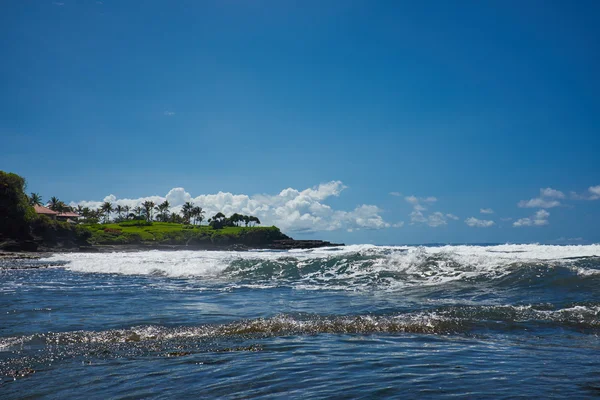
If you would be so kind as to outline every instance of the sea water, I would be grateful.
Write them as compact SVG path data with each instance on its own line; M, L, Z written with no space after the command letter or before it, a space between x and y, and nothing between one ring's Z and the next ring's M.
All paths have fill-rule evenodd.
M96 254L84 253L58 254L34 263L13 261L0 264L0 398L101 398L386 398L460 397L479 398L549 397L600 397L600 245L580 246L509 245L490 246L388 247L362 245L309 250L233 252L187 251L168 252L158 251Z

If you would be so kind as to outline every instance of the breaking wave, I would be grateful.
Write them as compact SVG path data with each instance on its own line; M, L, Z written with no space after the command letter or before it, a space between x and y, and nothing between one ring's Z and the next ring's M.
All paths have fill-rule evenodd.
M153 275L177 278L198 278L207 282L224 280L241 284L268 287L287 285L302 289L365 290L373 289L392 290L415 286L437 285L457 281L476 281L493 280L500 284L515 284L533 281L551 283L556 280L600 279L600 245L576 246L514 245L484 246L401 247L384 247L364 245L282 252L229 252L195 251L165 252L159 251L98 254L58 254L44 261L51 262L67 261L65 268L78 272L135 275Z

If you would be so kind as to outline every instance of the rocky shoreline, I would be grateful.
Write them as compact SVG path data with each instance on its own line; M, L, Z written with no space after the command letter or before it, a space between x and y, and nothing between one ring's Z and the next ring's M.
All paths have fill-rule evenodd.
M0 243L0 260L28 260L26 259L34 260L48 256L54 253L74 252L97 253L124 252L130 252L154 250L173 251L187 250L206 251L240 251L263 250L280 250L309 249L325 247L334 247L345 246L341 243L335 243L319 240L305 240L283 239L281 240L275 240L269 244L257 246L248 246L241 244L224 245L206 244L178 245L147 243L115 245L62 246L50 247L41 246L35 251L31 251L31 246L27 243L22 243L13 241L9 242Z

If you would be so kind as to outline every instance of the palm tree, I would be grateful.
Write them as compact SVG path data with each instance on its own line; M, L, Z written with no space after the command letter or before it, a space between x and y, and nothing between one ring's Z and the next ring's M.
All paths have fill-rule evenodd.
M173 212L169 215L168 220L170 222L175 223L182 224L185 222L183 218L179 213Z
M138 218L140 217L143 211L143 208L138 205L132 210Z
M37 193L33 193L32 191L30 198L30 205L33 206L37 205L40 206L44 203L42 203L42 197Z
M155 206L155 203L152 201L146 201L141 205L143 206L145 215L148 222L152 221L152 212Z
M192 216L192 211L194 207L192 203L190 202L186 202L182 207L182 212L185 223L189 224Z
M201 207L197 206L192 208L192 214L195 220L194 222L199 222L200 224L200 226L203 219L204 219L204 215L205 213Z
M119 220L123 219L122 218L122 215L124 211L124 207L120 205L118 205L115 207L115 211L118 215Z
M60 204L61 202L57 197L53 196L47 205L47 207L54 211L59 211Z
M104 202L101 207L100 209L101 211L104 215L104 223L107 223L110 219L110 215L113 210L113 208L112 203L108 202Z
M83 216L85 220L91 218L92 212L93 211L89 209L91 208L85 207L83 207L79 213L79 208L78 210L79 214Z
M168 217L168 210L170 206L169 202L166 199L164 202L156 206L155 208L158 213L160 221L165 222L167 221Z
M127 219L129 216L130 210L131 212L131 207L127 205L123 207L123 210L126 216Z

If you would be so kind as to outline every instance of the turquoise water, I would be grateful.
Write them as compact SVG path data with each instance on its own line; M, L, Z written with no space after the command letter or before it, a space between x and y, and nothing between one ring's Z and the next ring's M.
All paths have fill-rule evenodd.
M97 254L58 254L39 263L46 268L31 269L32 264L15 262L0 264L0 398L165 398L197 396L219 398L410 398L463 396L473 398L557 397L600 397L600 246L503 246L388 247L362 246L286 252L153 252Z

